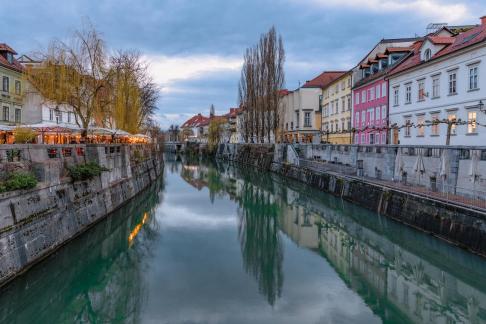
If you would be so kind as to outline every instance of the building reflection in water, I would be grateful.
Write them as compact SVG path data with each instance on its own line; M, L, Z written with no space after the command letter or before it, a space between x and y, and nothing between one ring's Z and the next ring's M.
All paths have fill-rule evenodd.
M162 198L163 183L161 182L148 189L117 211L37 266L2 289L0 296L0 323L32 323L33 318L36 323L112 323L116 322L131 323L138 322L146 296L146 287L144 281L144 273L150 257L150 247L153 240L157 239L159 231L154 212L154 208Z
M254 277L258 283L260 291L272 306L281 293L284 278L282 271L283 253L279 230L300 246L311 250L325 258L350 288L357 292L368 306L386 322L449 323L486 323L486 266L482 259L431 237L331 196L312 190L301 184L272 175L259 173L241 168L235 168L228 164L202 165L197 163L184 165L181 176L196 188L208 187L212 196L225 194L238 203L239 233L243 261L246 271Z

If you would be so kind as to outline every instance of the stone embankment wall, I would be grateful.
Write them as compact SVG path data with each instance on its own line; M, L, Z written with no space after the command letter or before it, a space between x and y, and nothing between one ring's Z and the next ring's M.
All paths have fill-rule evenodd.
M426 232L478 254L486 256L486 214L480 211L453 204L388 187L337 172L319 172L293 163L288 159L294 159L292 149L283 145L277 145L273 147L258 145L231 145L220 152L225 152L225 155L218 155L219 158L224 158L256 167L266 171L271 171L302 182L319 189L403 223L407 225Z
M2 146L0 153L0 178L13 169L33 172L40 181L35 189L10 192L0 194L0 284L4 283L51 253L121 206L155 181L163 173L163 158L157 145L108 145L97 144L93 145L22 145ZM72 182L68 175L67 166L93 161L109 169L91 180Z

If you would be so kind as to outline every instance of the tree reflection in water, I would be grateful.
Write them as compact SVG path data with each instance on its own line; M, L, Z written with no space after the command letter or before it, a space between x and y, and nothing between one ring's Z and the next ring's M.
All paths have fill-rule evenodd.
M163 184L160 182L143 193L78 238L67 245L58 252L7 286L3 288L0 294L0 323L32 323L34 318L36 323L133 323L139 321L142 306L147 298L147 290L143 279L151 256L151 246L159 234L158 224L154 214L154 207L161 201ZM129 244L129 238L145 217L145 222L132 239L133 243Z
M278 215L278 209L276 204L272 202L270 194L245 181L241 199L243 205L238 209L239 221L238 231L240 243L245 270L257 280L260 292L266 297L270 305L274 305L277 299L281 296L283 281L283 273L282 269L283 255L283 249L279 232Z

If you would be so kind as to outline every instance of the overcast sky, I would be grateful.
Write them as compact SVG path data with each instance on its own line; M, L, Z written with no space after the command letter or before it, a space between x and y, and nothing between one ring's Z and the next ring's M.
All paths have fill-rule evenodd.
M75 0L64 1L44 0L12 0L3 2L0 12L0 42L9 43L20 55L45 48L50 39L65 38L87 17L102 32L110 50L134 48L142 52L151 64L151 73L161 88L161 96L157 118L162 127L180 123L195 113L208 113L210 104L215 104L217 114L237 105L237 86L244 50L255 43L261 34L274 25L283 38L287 56L286 65L286 87L293 89L324 70L350 69L382 38L407 37L424 34L426 25L431 22L447 22L451 24L479 24L479 17L486 14L486 0L461 1L439 0L203 0Z

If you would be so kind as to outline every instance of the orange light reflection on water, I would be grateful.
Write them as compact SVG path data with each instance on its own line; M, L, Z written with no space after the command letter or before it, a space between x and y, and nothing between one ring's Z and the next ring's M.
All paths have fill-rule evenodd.
M128 237L128 239L129 247L133 242L133 241L138 234L142 227L147 221L149 216L147 212L145 212L143 218L141 222L135 226L135 227L131 232Z

